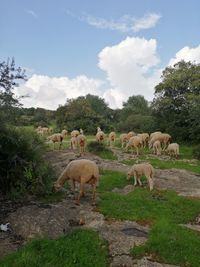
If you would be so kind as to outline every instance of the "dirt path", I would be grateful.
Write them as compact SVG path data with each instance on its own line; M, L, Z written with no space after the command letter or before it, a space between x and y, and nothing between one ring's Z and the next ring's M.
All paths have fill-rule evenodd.
M90 194L81 200L81 205L77 207L74 203L74 196L71 191L67 192L63 201L56 204L50 204L46 205L33 202L25 206L19 207L8 214L7 218L2 223L10 222L13 229L13 233L6 233L0 232L0 256L5 255L17 249L28 240L37 236L47 236L50 238L58 238L72 229L78 227L95 229L100 235L107 240L109 244L110 262L112 267L126 266L155 267L168 267L171 265L160 264L145 258L141 260L133 260L129 253L130 248L134 247L135 245L142 244L146 241L148 237L149 227L142 226L132 221L107 221L95 208L90 205ZM194 197L200 197L200 176L194 174L183 170L171 169L169 170L156 170L155 179L155 187L163 189L171 189L175 190L182 195ZM62 151L51 151L47 153L47 158L53 165L58 175L60 174L70 161L77 158L76 154L70 150L64 150ZM130 167L117 161L104 160L91 154L87 153L84 157L95 161L101 169L114 170L123 172L127 172ZM130 154L121 155L117 150L118 160L130 158ZM124 189L118 192L122 193L133 190L133 186L131 185Z

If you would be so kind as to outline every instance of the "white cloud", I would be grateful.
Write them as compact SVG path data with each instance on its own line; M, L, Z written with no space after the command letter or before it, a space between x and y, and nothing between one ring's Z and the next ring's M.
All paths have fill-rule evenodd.
M154 91L154 86L158 83L160 75L160 71L155 68L159 62L159 59L156 53L157 44L155 39L147 40L143 38L131 37L127 37L124 41L114 46L104 48L99 54L99 67L107 73L107 78L112 88L103 94L110 104L111 105L117 107L121 107L123 101L126 101L129 96L139 94L144 95L145 99L152 100Z
M187 46L183 47L182 49L177 52L174 58L170 59L169 64L169 65L173 66L176 63L182 60L185 60L186 62L191 61L191 62L200 63L200 45L194 48L191 48Z
M48 109L57 109L59 104L65 104L67 98L75 98L79 96L83 96L89 93L97 95L100 94L100 88L103 83L102 81L95 79L86 77L85 75L78 76L74 79L70 79L67 77L52 77L41 75L34 75L24 84L19 87L15 88L15 93L19 96L28 95L30 96L25 98L21 101L24 105L24 107L42 107Z
M161 17L159 14L153 13L148 14L144 15L144 17L137 19L134 17L129 15L125 15L120 18L117 20L101 18L94 17L90 15L87 14L83 16L83 20L87 21L88 24L93 26L97 28L103 29L116 30L122 32L138 32L142 30L151 28L155 26L158 21Z
M36 14L37 13L32 10L25 10L26 12L36 19L38 18L38 15Z

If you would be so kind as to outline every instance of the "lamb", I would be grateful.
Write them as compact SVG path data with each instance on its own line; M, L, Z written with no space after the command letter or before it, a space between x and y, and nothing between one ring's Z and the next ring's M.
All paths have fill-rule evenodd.
M126 149L127 153L129 148L130 148L132 149L132 153L133 153L133 148L136 148L137 154L138 157L139 153L139 148L142 147L142 141L141 137L137 136L132 136L134 137L131 137L126 146Z
M111 148L115 142L116 138L116 133L115 132L111 132L108 137L108 143L110 146Z
M71 137L76 137L81 133L77 130L73 130L71 133Z
M126 144L129 139L128 140L128 135L125 133L121 134L120 136L121 148L124 148L124 144L125 146Z
M62 173L54 184L52 190L55 192L60 191L64 184L67 180L71 180L73 185L73 189L75 189L75 182L81 183L80 184L80 191L76 202L79 206L80 202L80 198L85 195L84 194L84 184L88 183L89 184L91 185L92 189L92 203L95 204L95 200L96 186L98 185L99 179L99 171L98 167L95 162L85 159L81 159L77 160L74 160L70 162Z
M179 144L175 143L170 143L172 144L169 144L166 150L167 154L168 152L170 156L174 155L177 159L179 155Z
M55 143L57 142L61 143L59 145L59 150L61 148L62 142L64 138L62 134L61 133L58 133L54 134L48 137L47 139L48 141L52 141L54 145L53 144L53 149L55 149Z
M71 137L70 144L71 149L75 150L76 148L77 150L77 145L78 145L77 141L77 137L73 137L75 136Z
M83 135L79 135L77 138L77 143L79 146L80 155L81 155L85 152L86 142L86 137Z
M161 155L161 150L162 150L160 141L158 140L154 142L153 145L153 150L154 154L159 155Z
M142 184L142 183L140 179L143 175L144 176L147 178L150 190L151 191L153 190L154 182L154 169L152 165L147 163L140 163L142 164L137 164L133 165L129 171L128 172L127 176L127 180L131 180L130 179L133 175L134 179L134 186L136 186L138 180L140 187Z
M99 131L98 133L97 131L96 138L97 142L99 142L99 143L104 141L105 135L103 131Z

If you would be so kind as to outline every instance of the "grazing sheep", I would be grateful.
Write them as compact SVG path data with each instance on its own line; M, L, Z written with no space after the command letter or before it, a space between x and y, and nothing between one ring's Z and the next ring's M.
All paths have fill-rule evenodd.
M103 131L99 131L98 133L97 131L96 138L97 142L101 143L102 142L104 141L105 137L105 135Z
M125 146L126 144L127 143L129 139L127 134L125 133L121 134L120 136L121 148L124 148L124 144Z
M47 139L48 141L52 141L53 143L53 149L55 149L55 143L57 142L61 143L59 145L59 150L61 148L62 142L64 138L62 134L61 133L57 133L55 134L54 134L48 137Z
M95 199L96 187L98 185L99 179L99 171L98 167L95 162L85 159L81 159L77 160L74 160L70 162L62 173L57 180L53 185L53 191L55 192L59 191L67 180L71 180L73 185L73 189L75 189L75 182L81 183L80 184L80 192L78 196L77 201L76 203L79 204L80 202L80 198L85 195L84 194L84 184L87 184L85 183L91 184L93 194L92 195L92 202L95 203Z
M160 141L162 147L163 144L163 151L165 150L171 139L171 136L169 134L163 133L158 133L156 134L150 139L149 144L149 148L151 148L152 147L154 142L158 140Z
M148 143L149 139L149 134L147 133L143 133L141 134L136 135L140 137L141 137L143 145L143 147L146 147Z
M140 186L142 185L140 178L143 176L145 176L147 178L150 190L151 192L153 189L154 182L153 179L154 173L154 169L152 165L147 163L140 163L142 164L137 164L133 165L129 171L128 170L127 178L129 181L132 176L134 177L134 186L137 185L137 181L138 181Z
M128 140L132 137L136 135L133 131L131 131L126 135L128 136Z
M172 144L169 144L166 150L167 154L168 152L170 156L174 155L177 159L179 155L179 144L175 143L170 143Z
M153 145L153 153L157 155L161 155L161 150L162 150L160 141L158 140L154 142Z
M161 134L161 132L159 131L155 132L154 132L150 134L150 141L152 139L154 135L159 134Z
M132 136L134 137L131 137L126 146L126 149L127 153L129 148L130 148L132 149L132 153L133 153L133 148L136 148L137 156L139 155L139 148L142 147L142 141L141 137L137 136Z
M77 143L79 147L80 155L81 155L85 152L86 142L86 137L83 135L79 135L77 138Z
M108 137L108 143L110 146L111 148L115 142L116 138L116 133L115 132L111 132Z
M77 150L77 145L78 145L77 141L77 137L71 137L70 144L71 149L75 150L76 148Z
M71 133L71 137L76 137L81 133L77 130L73 130Z

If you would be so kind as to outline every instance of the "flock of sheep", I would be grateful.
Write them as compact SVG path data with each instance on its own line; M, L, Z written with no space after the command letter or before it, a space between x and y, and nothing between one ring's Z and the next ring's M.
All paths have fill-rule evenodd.
M74 160L70 162L54 184L53 185L53 191L57 192L57 191L61 190L64 184L67 180L71 180L74 190L75 188L75 184L77 181L80 185L80 191L76 203L78 204L80 203L80 199L84 194L84 184L90 184L92 188L92 203L95 204L95 199L96 187L99 182L99 171L98 167L95 162L87 159L80 159L78 160ZM150 134L146 133L138 134L136 135L133 131L128 133L124 133L120 135L121 149L125 148L126 151L136 149L137 157L139 154L139 149L142 148L148 147L153 150L153 153L157 155L161 155L162 151L166 152L177 157L179 156L179 145L176 143L170 143L171 139L170 135L166 133L156 132ZM150 191L153 190L154 182L153 175L154 177L154 169L152 165L148 163L142 163L138 164L134 164L128 172L127 177L128 181L132 177L134 177L134 186L138 184L142 185L140 178L144 175L146 177L148 182ZM81 155L85 152L86 142L87 141L82 129L79 130L72 130L71 135L70 145L72 149L77 149L78 146ZM97 127L96 140L97 142L102 143L107 139L107 144L111 147L115 144L116 138L116 133L112 132L108 135L108 139L100 127ZM59 148L61 147L63 139L67 134L67 130L63 130L61 133L57 133L49 136L47 140L54 143L58 142L60 143ZM37 132L43 136L52 133L52 129L45 127L38 127Z

